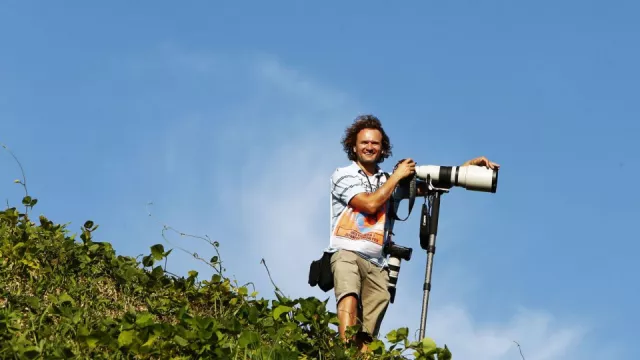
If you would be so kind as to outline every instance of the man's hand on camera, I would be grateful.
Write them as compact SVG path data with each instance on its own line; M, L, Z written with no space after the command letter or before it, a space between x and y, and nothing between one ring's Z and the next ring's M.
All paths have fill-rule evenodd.
M394 175L397 174L397 176L401 179L413 175L415 172L415 162L411 159L404 159L403 161L399 163L393 173Z
M500 165L496 163L489 161L486 157L482 156L466 161L462 166L474 165L479 166L484 166L491 169L499 169Z

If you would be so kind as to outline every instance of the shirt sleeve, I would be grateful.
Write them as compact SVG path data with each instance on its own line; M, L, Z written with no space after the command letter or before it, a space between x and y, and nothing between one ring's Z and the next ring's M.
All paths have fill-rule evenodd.
M349 173L338 168L332 175L331 179L332 187L331 192L333 197L334 197L346 205L347 205L352 198L359 193L366 192L366 188L362 185L361 181L357 175Z

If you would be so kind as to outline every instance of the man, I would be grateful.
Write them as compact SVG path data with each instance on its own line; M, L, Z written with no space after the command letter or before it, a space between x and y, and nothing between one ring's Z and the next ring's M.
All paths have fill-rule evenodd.
M367 343L377 336L390 299L388 288L389 276L386 257L383 253L383 245L388 241L389 217L387 213L393 191L401 180L414 174L415 170L415 161L408 159L400 162L388 178L379 165L392 154L390 141L378 118L372 115L365 115L357 117L353 124L346 129L342 141L343 149L352 163L348 166L337 168L331 176L331 237L330 246L326 251L332 253L330 262L334 278L334 286L341 339L347 341L345 333L348 326L361 325L355 340L358 347L363 351L367 350ZM482 157L466 161L463 165L478 165L492 168L500 166ZM419 187L418 196L424 190Z

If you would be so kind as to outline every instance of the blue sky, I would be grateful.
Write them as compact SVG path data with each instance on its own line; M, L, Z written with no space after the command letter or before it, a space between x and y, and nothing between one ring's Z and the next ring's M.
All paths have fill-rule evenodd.
M634 20L640 6L631 1L516 2L503 1L408 2L392 7L380 1L312 4L292 1L224 4L114 1L90 6L82 2L66 2L64 7L42 2L5 2L0 13L0 142L12 149L25 167L30 192L40 200L35 210L77 231L86 219L101 224L96 238L113 243L118 253L137 256L161 240L162 223L219 241L227 273L242 283L251 281L265 298L274 292L260 259L265 258L275 282L290 296L334 297L306 285L308 265L328 242L328 184L332 170L347 163L339 143L343 131L359 113L379 115L392 139L394 156L384 164L389 171L398 159L411 157L421 164L453 165L482 154L502 165L496 195L455 189L443 199L427 331L439 344L448 344L458 359L520 359L514 340L519 342L527 359L638 358L636 325L639 321L636 255L640 249L634 223L638 217L638 146L633 142L640 131L638 93L640 51L636 45L640 27ZM414 249L414 257L401 268L396 303L389 308L382 332L404 325L418 333L425 261L418 242L418 215L396 226L397 241ZM19 169L7 151L0 158L0 193L13 205L20 202ZM191 268L210 276L205 265L176 250L169 262L169 270L183 274ZM170 240L208 259L214 253L201 241L173 236Z

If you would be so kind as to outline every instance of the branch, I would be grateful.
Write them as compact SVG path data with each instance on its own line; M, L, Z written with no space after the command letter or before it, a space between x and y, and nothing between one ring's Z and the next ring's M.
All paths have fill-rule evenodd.
M203 262L211 267L222 277L224 277L222 273L223 273L224 269L222 266L222 262L220 254L218 250L219 243L216 241L211 241L207 234L205 237L194 235L187 234L176 229L170 226L163 224L163 228L161 233L163 238L167 243L176 248L190 255L196 259ZM193 253L181 247L174 244L169 240L165 234L167 230L173 231L181 236L185 236L203 240L210 244L214 249L217 255L217 261L213 261L218 264L218 267L210 262L201 257L197 253ZM148 207L154 203L150 202L146 204L148 216L151 217L152 215Z
M520 354L523 360L525 360L524 355L523 356L522 351L519 343L515 341L512 341L517 344L518 348L519 348Z
M253 289L253 292L257 291L255 289L255 284L252 282L248 282L243 285L241 286L246 287L250 285L251 285Z
M196 253L195 252L193 253L185 249L170 242L167 238L165 234L166 229L167 230L172 230L177 232L176 230L170 227L165 225L164 227L163 225L162 235L163 239L169 244L190 255L196 259L201 261L208 265L218 272L218 273L221 277L222 275L223 268L221 266L221 261L218 261L220 268L217 268L215 265L201 257ZM195 236L190 236L193 237L197 237ZM216 252L218 252L217 250L216 248ZM179 234L183 235L182 233Z
M272 278L269 270L266 264L266 262L263 257L261 260L261 262L264 266L268 274L270 280L275 289L275 291L280 293L282 295L280 296L286 297L284 294L278 287L274 282Z
M20 168L22 176L22 181L15 180L17 184L18 183L22 185L25 190L25 196L28 196L28 193L26 181L26 176L23 168L20 162L13 152L4 144L1 144L4 149L11 154L11 155L15 160Z

